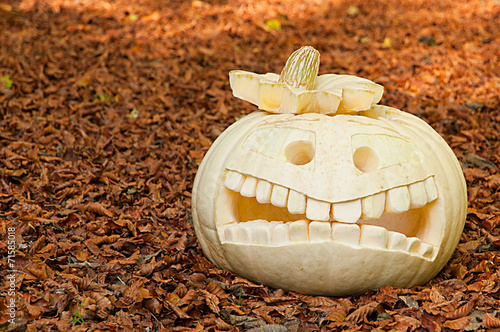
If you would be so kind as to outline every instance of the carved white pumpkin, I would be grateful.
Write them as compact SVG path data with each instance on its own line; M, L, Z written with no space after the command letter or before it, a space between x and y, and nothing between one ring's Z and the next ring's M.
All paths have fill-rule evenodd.
M268 286L310 294L341 296L355 294L386 285L406 287L424 283L436 275L449 259L460 238L466 215L466 186L459 163L446 142L427 124L413 115L386 106L374 105L368 110L353 115L347 114L328 115L312 113L298 115L255 112L234 123L214 143L200 165L193 188L193 221L200 244L207 257L219 267Z

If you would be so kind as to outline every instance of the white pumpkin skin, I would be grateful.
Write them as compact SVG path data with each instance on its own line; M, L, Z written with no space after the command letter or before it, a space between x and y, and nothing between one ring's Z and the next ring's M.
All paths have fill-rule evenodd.
M439 272L449 259L459 241L465 221L467 200L465 180L457 159L445 141L427 124L411 114L383 106L375 106L369 116L351 115L330 116L318 114L290 115L270 115L264 112L251 113L231 126L215 141L200 165L193 188L193 218L195 230L204 253L217 266L264 285L313 295L344 296L360 293L383 286L409 287L427 282ZM270 203L260 204L253 198L243 198L240 193L229 190L224 184L227 177L240 174L248 179L248 187L257 180L281 189L291 197L306 197L309 211L296 214L288 213L287 207L275 208ZM432 183L427 189L428 204L419 207L419 194L410 197L412 208L399 214L393 210L410 203L406 196L424 188L424 184ZM385 197L385 211L380 220L373 216L377 209L368 204L372 196ZM287 151L287 140L300 142L299 146L306 147L296 163ZM373 163L364 164L364 149L378 156ZM275 236L282 237L277 228L289 231L286 241L276 240ZM351 217L363 213L364 220ZM312 157L307 154L309 146L313 147ZM324 209L331 209L328 216L324 218ZM265 138L276 142L277 150ZM288 136L279 143L281 133ZM342 239L343 234L351 238Z

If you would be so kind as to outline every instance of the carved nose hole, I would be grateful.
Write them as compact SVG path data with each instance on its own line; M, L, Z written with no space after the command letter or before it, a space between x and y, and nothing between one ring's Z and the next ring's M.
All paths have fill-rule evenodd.
M294 141L288 144L285 149L285 156L288 161L295 165L301 166L306 164L312 161L314 157L315 151L313 144L309 141L300 140L298 141Z
M372 148L367 146L363 146L356 149L353 155L353 159L355 167L359 170L365 173L371 172L379 168L380 163L380 159L378 153Z

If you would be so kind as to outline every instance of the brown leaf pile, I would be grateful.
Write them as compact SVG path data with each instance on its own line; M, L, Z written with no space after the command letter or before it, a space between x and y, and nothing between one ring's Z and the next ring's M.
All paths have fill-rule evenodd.
M0 331L403 331L482 331L500 328L500 255L500 154L499 3L494 0L453 1L449 0L410 1L274 0L138 1L0 0L0 243ZM239 117L256 108L231 96L227 74L232 68L260 72L279 72L289 53L303 45L312 45L321 52L321 73L355 74L385 85L386 91L382 103L416 114L429 123L447 140L462 163L468 187L469 209L465 230L458 248L442 272L426 285L409 289L386 287L356 297L340 298L314 297L263 287L216 268L203 257L191 224L191 187L199 163L215 138ZM16 307L14 321L8 307L13 297Z

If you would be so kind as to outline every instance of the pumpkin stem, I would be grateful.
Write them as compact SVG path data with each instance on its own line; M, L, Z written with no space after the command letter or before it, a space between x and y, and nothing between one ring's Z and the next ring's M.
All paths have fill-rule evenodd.
M319 71L320 54L317 50L310 46L304 46L291 54L286 63L281 73L279 82L284 82L293 87L309 90L313 89L315 81Z

